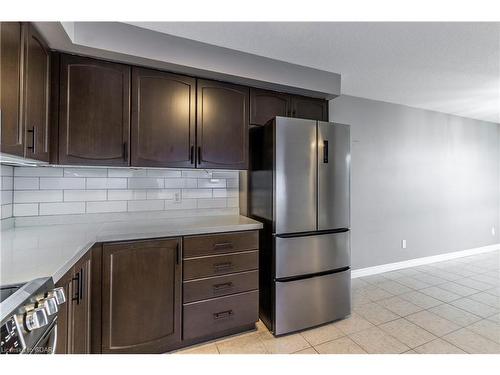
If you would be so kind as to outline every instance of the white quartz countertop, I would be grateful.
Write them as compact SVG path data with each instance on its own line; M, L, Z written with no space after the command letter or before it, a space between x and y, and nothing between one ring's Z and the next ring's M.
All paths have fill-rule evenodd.
M261 229L263 224L252 219L242 216L207 216L203 217L134 219L119 221L71 224L41 225L10 228L1 232L0 266L0 285L20 284L39 277L52 277L56 283L75 263L90 248L97 242L102 242L165 237Z

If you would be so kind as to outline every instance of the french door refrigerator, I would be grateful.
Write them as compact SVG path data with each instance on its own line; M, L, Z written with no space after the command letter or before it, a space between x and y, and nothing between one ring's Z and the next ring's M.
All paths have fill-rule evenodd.
M342 318L351 313L350 276L350 126L341 124L284 117L277 117L262 127L255 127L250 130L250 158L248 207L250 216L265 223L260 239L260 318L276 336L305 329Z

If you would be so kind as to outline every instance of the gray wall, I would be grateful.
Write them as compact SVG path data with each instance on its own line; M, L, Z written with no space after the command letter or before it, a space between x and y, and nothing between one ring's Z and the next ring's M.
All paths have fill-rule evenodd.
M352 265L355 269L500 243L500 129L498 124L485 122L399 105L348 96L342 96L330 101L330 120L351 125L352 156L351 198L352 254ZM407 239L407 249L401 249L401 239ZM491 230L494 226L496 233L493 237Z

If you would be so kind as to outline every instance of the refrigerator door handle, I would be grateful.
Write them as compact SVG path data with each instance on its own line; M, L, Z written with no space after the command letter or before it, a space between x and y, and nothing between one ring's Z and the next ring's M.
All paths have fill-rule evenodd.
M324 140L323 143L323 163L328 163L328 140Z

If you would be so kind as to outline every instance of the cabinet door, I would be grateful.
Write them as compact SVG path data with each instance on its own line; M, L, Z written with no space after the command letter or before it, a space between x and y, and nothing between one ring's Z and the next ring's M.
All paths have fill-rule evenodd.
M248 132L249 116L248 112L249 102L249 89L245 87L213 81L198 80L197 87L197 167L204 168L246 169L248 160Z
M328 121L328 103L326 100L320 99L297 96L292 96L291 102L292 112L292 117L322 121Z
M21 22L0 22L0 44L1 48L0 57L0 88L1 130L0 135L1 139L0 152L24 156L23 129L23 122L21 116L21 93L23 70L23 30Z
M71 312L72 300L71 302L72 290L71 286L73 275L73 271L71 270L56 283L56 287L62 287L66 298L66 302L58 307L57 328L56 354L69 354L69 347L68 343L71 335L70 329L71 325Z
M181 339L181 268L180 239L164 239L121 243L103 244L103 268L102 281L103 285L102 302L102 353L162 353L178 345Z
M275 116L291 116L290 105L290 96L286 94L270 91L251 88L250 91L250 124L255 125L264 125Z
M131 165L136 166L167 167L194 167L195 125L195 90L196 82L194 78L146 69L134 68L132 72L132 122L131 145Z
M87 354L91 352L90 347L91 321L91 277L92 273L91 262L91 251L81 258L73 268L73 278L71 300L72 298L71 310L70 345L69 352L73 354Z
M25 157L45 161L49 161L49 106L50 70L50 53L46 44L39 34L31 24L25 24L26 29L25 52L24 102L25 142Z
M112 63L93 59L69 55L63 55L61 59L60 86L59 137L59 164L66 164L125 166L129 165L129 151L130 111L129 99L130 93L130 67L125 65Z

